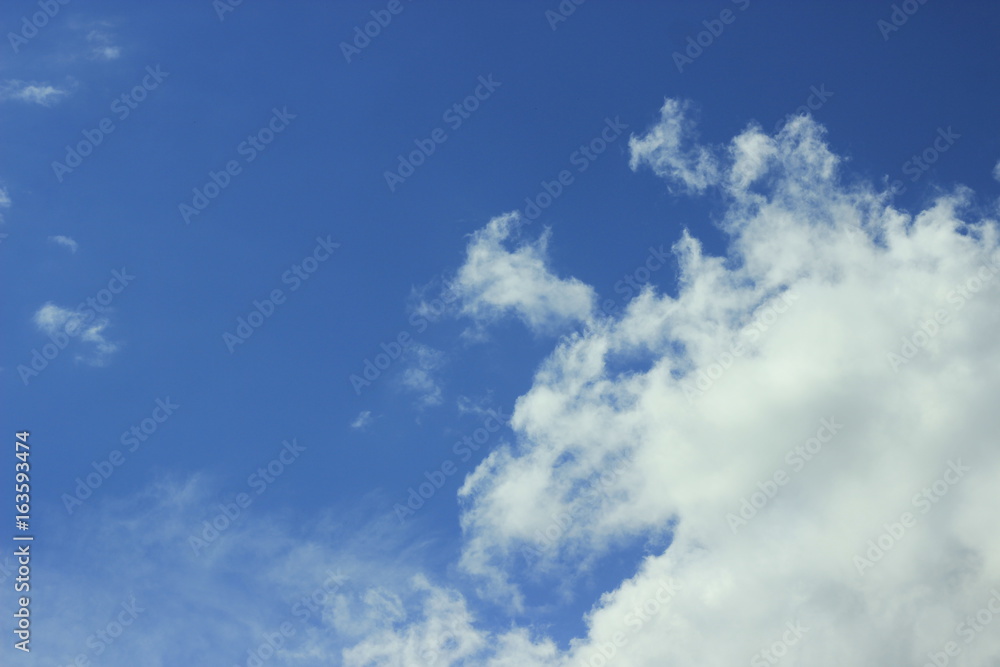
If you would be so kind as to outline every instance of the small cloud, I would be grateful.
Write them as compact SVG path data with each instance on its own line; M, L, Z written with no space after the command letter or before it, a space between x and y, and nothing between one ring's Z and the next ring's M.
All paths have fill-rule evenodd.
M1000 161L998 161L993 171L993 175L996 180L1000 181Z
M551 272L546 250L549 235L547 230L537 241L509 243L523 221L516 212L492 218L485 227L474 233L466 251L466 260L448 287L461 301L461 313L481 323L492 321L507 313L516 313L535 333L553 332L569 324L588 321L597 295L591 287L574 278L562 279Z
M408 361L410 365L403 373L401 381L405 388L420 395L418 403L421 408L439 405L442 403L442 391L434 376L435 372L444 365L444 355L441 351L420 343L413 343L409 349Z
M629 141L630 157L630 167L634 172L642 165L648 165L659 176L679 185L688 192L699 193L719 181L720 171L716 159L706 147L691 145L695 134L693 122L687 118L690 103L668 98L663 102L660 121L644 135L631 137Z
M4 187L0 186L0 209L7 208L11 207L11 200L7 191ZM5 220L1 212L0 215L0 224ZM7 237L3 234L3 238Z
M91 45L91 58L99 60L112 60L116 59L120 56L121 48L112 44L111 36L105 31L98 29L93 29L87 35L87 40Z
M478 399L463 395L458 396L456 406L460 415L471 414L477 416L488 416L490 413L490 409L495 407L493 400L492 391L487 391L486 396Z
M372 422L371 411L366 410L359 413L355 420L351 424L351 428L358 430L362 430L368 426Z
M66 309L51 303L45 303L35 314L33 318L36 327L42 332L51 337L62 335L77 337L84 343L88 343L92 346L89 354L78 354L75 359L94 366L103 366L110 355L118 349L118 345L107 340L104 336L104 331L111 323L106 317L94 316L94 311L88 309ZM85 314L89 310L89 316Z
M18 80L8 80L0 84L0 100L14 100L42 105L48 107L58 102L60 98L68 94L68 90L55 87L47 83L26 82Z
M48 236L49 241L68 248L72 253L76 253L79 244L73 239L69 237L61 235L57 235L53 236Z

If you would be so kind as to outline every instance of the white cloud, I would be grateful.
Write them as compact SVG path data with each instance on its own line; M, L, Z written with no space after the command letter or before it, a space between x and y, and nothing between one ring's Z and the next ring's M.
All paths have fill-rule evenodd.
M769 664L759 652L786 638L789 665L920 664L955 640L969 664L987 665L1000 658L1000 633L963 626L1000 588L1000 534L989 529L1000 501L996 398L1000 391L1000 234L993 220L976 219L968 192L945 194L914 216L891 207L889 194L864 185L846 185L815 121L801 116L770 138L752 126L721 151L692 147L700 162L719 165L717 183L732 201L722 225L731 238L728 259L706 255L698 241L685 233L675 247L682 273L677 298L648 291L633 300L622 317L605 320L557 346L517 405L512 421L519 445L496 448L462 486L463 569L482 581L481 592L524 608L520 581L562 590L625 545L647 545L648 555L634 574L597 600L587 619L588 632L565 651L547 651L547 641L475 630L460 599L443 606L436 618L457 628L452 650L480 646L474 664L578 665L613 649L615 665ZM359 644L356 664L414 665L431 620L418 617ZM663 177L691 181L691 170L667 162ZM677 588L664 597L665 581ZM654 547L669 535L669 548Z
M18 80L8 80L0 84L0 100L15 100L50 107L70 92L65 89L59 88L47 83L30 83Z
M77 242L73 239L69 237L61 235L57 235L53 236L48 236L49 241L68 248L72 253L76 253L78 246Z
M631 153L630 166L634 171L643 164L648 164L656 174L670 181L681 184L686 191L701 192L719 180L719 169L715 158L707 148L698 146L684 148L694 136L693 124L685 115L689 105L673 99L666 99L661 109L661 120L642 137L630 136L629 145Z
M104 333L110 323L109 319L87 308L68 309L47 302L34 314L33 321L39 330L49 336L59 336L65 334L71 339L79 336L79 340L89 345L84 346L84 351L76 355L74 359L96 366L103 365L118 348L117 344L106 340Z
M419 395L418 403L420 407L436 406L442 403L442 390L436 378L437 371L445 364L445 357L441 351L420 343L411 343L407 349L405 362L407 366L401 376L401 384L407 390Z
M799 117L771 138L752 128L712 154L730 206L721 226L731 238L727 258L710 256L688 232L674 246L681 270L676 298L648 289L629 303L622 317L599 319L580 308L590 327L558 344L514 409L515 446L496 448L461 486L463 569L482 582L482 592L531 611L537 627L485 621L477 600L413 572L414 553L402 548L392 563L381 557L399 526L346 531L339 511L303 540L255 505L217 540L202 562L175 548L216 513L219 500L194 483L165 486L72 520L95 550L127 541L133 548L92 554L119 591L131 584L152 610L109 655L109 665L124 664L135 655L172 655L184 665L239 661L290 615L297 631L279 657L307 666L342 663L351 667L478 665L490 667L801 664L813 666L922 664L954 640L968 665L990 665L1000 657L999 621L963 626L1000 591L1000 534L991 529L1000 500L996 397L1000 391L1000 235L995 221L976 219L969 192L945 194L914 216L891 207L889 194L864 185L846 185L815 121ZM523 582L567 594L625 545L647 554L634 570L592 603L584 635L560 647L548 636L547 615L519 594ZM62 653L72 656L95 627L78 577L55 582ZM343 563L351 584L324 598L304 623L292 611L329 568ZM483 308L514 311L530 323L533 300L510 301L473 292ZM542 277L527 284L559 282L554 291L593 296L592 288L568 289L539 259ZM176 636L198 636L193 625L216 642L177 644ZM858 557L868 557L872 541L885 549L859 572ZM503 260L508 251L487 243L486 255ZM56 310L41 318L50 325L69 319ZM781 663L759 655L777 645Z
M91 56L93 59L106 60L113 60L118 58L121 52L121 48L112 43L111 37L106 31L99 29L93 29L87 35L87 40L91 45Z
M996 180L1000 181L1000 161L998 161L994 168L993 173L993 175Z
M467 249L467 258L449 288L461 299L461 312L480 321L488 321L507 313L515 313L535 332L550 332L561 326L588 319L593 308L594 290L575 278L561 279L553 275L547 266L546 247L549 235L547 231L534 243L523 243L510 251L504 246L520 223L519 214L511 213L493 219L482 229L474 233Z
M0 209L5 209L10 207L12 203L7 190L4 187L0 186ZM2 213L0 213L0 223L4 223L4 217Z
M362 430L370 424L372 420L371 411L366 410L359 413L355 420L351 424L351 428L358 430Z

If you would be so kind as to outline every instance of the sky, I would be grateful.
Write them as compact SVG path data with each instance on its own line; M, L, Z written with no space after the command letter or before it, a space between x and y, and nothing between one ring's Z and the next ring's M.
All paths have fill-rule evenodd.
M1000 665L1000 540L997 530L1000 259L999 6L986 0L648 2L553 0L499 2L187 0L165 4L12 0L0 9L0 250L3 286L2 418L9 447L2 466L10 529L0 552L0 608L6 621L0 664L49 666L642 667L649 665Z

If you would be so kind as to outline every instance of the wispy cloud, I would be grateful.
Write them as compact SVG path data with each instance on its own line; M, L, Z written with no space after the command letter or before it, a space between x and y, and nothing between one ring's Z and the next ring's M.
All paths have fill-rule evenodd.
M442 404L442 390L436 377L438 371L444 364L445 358L443 352L426 345L418 343L412 343L408 348L405 361L407 366L403 371L401 378L401 384L405 389L418 395L418 406L423 407L430 407Z
M12 202L10 198L7 189L0 185L0 209L5 209L10 208ZM0 212L0 223L4 223L4 216L2 212Z
M372 416L370 411L366 410L359 413L355 419L351 424L351 428L358 430L363 430L372 422Z
M87 40L91 47L91 58L101 60L113 60L118 58L121 54L121 48L113 44L111 33L102 28L97 28L89 31L87 35Z
M48 241L67 248L73 253L76 253L78 248L78 243L73 239L67 236L59 235L49 236Z
M80 341L86 344L83 351L77 354L75 359L94 366L104 365L108 359L118 348L118 344L108 341L104 334L111 322L106 316L98 315L94 310L82 307L77 309L64 308L51 303L46 303L33 315L33 320L38 329L50 337L62 334L72 337L79 336Z
M48 83L26 82L19 80L8 80L0 83L0 101L13 100L49 107L56 103L69 94L69 89L59 88Z

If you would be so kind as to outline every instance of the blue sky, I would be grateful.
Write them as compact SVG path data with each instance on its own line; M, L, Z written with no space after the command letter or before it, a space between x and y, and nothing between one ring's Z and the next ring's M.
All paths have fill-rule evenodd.
M961 618L986 604L1000 571L980 507L995 502L995 416L986 399L997 383L996 302L988 260L980 288L954 292L996 248L1000 8L989 2L633 2L180 2L161 5L19 1L3 5L0 69L0 205L4 282L3 422L8 434L30 430L33 550L31 655L3 645L4 664L242 665L288 617L293 631L264 663L278 665L589 665L600 652L616 664L710 664L757 659L796 618L831 628L785 648L810 665L827 653L847 662L917 663L945 645ZM865 574L850 557L909 506L908 498L963 453L978 465L895 553L898 573ZM853 425L833 438L839 453L794 478L742 543L722 517L773 475L786 450L810 437L830 414ZM616 640L614 626L669 578L685 593ZM963 583L930 580L921 545L933 536ZM133 598L143 610L115 641L92 640ZM1000 654L997 641L978 631L964 652L979 664ZM911 600L924 585L917 612L879 615L876 599ZM305 620L290 609L331 578L337 581ZM859 633L854 615L903 640L892 648ZM849 551L841 567L808 550L825 538ZM17 605L9 563L0 556L4 611ZM419 509L402 512L413 490L440 480ZM211 541L203 526L227 511L239 514ZM752 616L751 601L765 590L783 591ZM768 539L786 556L766 565ZM860 512L875 523L848 529ZM655 638L689 637L665 647Z

